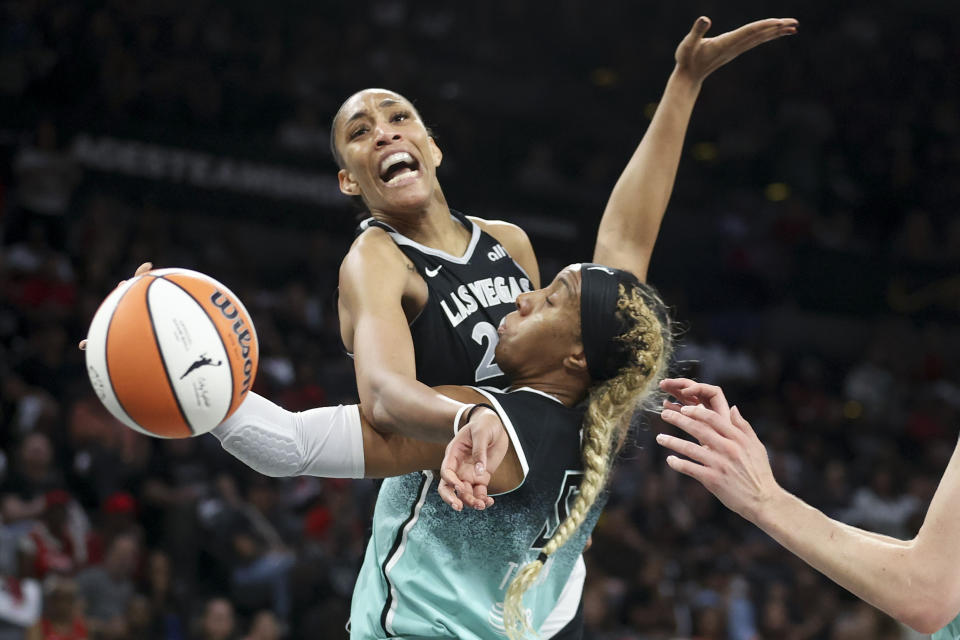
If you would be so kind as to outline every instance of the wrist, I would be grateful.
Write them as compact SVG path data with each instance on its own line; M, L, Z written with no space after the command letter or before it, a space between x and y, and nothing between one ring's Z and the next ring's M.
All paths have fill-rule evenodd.
M499 419L499 415L493 406L487 403L476 403L471 405L465 405L458 411L455 423L455 432L470 422L476 413L484 411L489 411Z
M751 508L751 512L743 516L768 533L787 520L783 515L788 511L790 502L793 496L781 487L774 481L768 489L760 492Z
M669 80L669 84L676 86L678 89L685 90L695 95L698 93L702 86L703 81L705 77L694 73L687 67L676 64Z

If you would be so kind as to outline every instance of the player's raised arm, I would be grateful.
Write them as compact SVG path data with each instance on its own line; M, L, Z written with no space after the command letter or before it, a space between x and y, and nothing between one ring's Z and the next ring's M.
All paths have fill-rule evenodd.
M664 381L660 387L690 405L667 405L662 418L697 439L696 443L660 433L658 443L688 458L668 457L670 467L699 481L729 508L755 524L796 555L852 593L922 633L934 633L960 613L960 521L960 446L956 449L932 501L921 529L912 541L903 541L859 529L832 519L781 488L774 479L764 446L736 408L730 409L719 387L681 379Z
M644 281L663 216L672 191L687 126L703 81L713 71L743 53L769 40L796 33L798 22L794 19L767 19L751 23L713 38L703 37L710 26L709 18L701 17L676 49L676 64L650 125L613 189L599 226L593 261L599 263L631 271Z

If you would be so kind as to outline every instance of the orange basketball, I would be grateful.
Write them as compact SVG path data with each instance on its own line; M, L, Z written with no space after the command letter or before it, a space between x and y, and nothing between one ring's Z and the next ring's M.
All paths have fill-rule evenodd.
M202 434L214 428L239 406L254 382L258 363L258 343L255 329L245 308L235 294L213 278L191 270L174 268L154 270L125 282L108 296L94 316L87 336L86 361L90 381L100 400L115 417L131 428L148 435L167 438L181 438Z

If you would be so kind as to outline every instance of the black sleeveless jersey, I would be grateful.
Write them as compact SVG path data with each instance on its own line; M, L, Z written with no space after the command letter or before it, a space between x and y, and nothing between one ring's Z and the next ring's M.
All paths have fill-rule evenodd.
M527 274L495 239L459 212L452 212L452 216L473 234L463 257L457 257L410 240L385 223L371 218L363 221L358 229L358 234L373 226L384 229L413 264L428 286L428 299L420 314L409 324L415 350L417 379L428 386L481 384L502 389L510 384L494 361L494 351L498 341L497 328L501 319L515 308L515 301L519 294L533 289Z

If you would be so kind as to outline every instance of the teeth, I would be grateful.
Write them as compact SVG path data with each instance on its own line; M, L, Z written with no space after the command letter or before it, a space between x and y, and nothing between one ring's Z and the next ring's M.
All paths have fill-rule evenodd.
M419 171L405 169L397 175L392 178L384 184L389 186L397 183L403 180L410 178L419 177Z
M413 157L407 152L397 152L392 154L391 154L382 160L380 166L380 171L381 175L391 166L399 162L413 163Z

